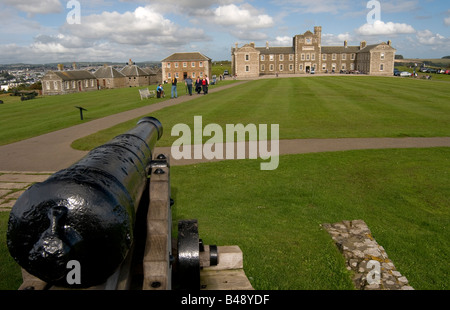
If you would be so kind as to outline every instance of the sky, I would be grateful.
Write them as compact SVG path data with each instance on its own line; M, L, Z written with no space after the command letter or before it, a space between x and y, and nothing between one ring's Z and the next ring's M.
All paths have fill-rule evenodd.
M35 64L66 62L126 62L130 59L136 62L153 61L158 62L176 52L200 52L216 61L231 60L231 49L236 43L240 46L252 42L259 46L265 46L267 41L272 46L292 46L292 38L309 30L314 32L314 26L322 26L322 46L343 45L346 39L349 45L358 45L363 39L369 44L391 41L398 54L408 58L439 58L450 55L450 1L446 0L269 0L262 1L244 0L38 0L0 0L0 64L24 63Z

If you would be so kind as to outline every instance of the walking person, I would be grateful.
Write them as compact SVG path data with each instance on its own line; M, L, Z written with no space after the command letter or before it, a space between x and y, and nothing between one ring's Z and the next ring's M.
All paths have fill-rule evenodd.
M207 90L208 84L208 82L205 76L202 80L202 87L204 95L206 95L208 92L208 88Z
M174 76L172 79L172 84L171 95L171 99L176 98L178 97L177 92L177 78Z
M200 93L202 89L202 82L200 78L199 77L196 79L195 86L195 91L198 93L196 94L200 94Z
M191 78L190 77L189 75L188 77L185 81L185 84L187 87L189 95L192 96L192 92L193 82Z

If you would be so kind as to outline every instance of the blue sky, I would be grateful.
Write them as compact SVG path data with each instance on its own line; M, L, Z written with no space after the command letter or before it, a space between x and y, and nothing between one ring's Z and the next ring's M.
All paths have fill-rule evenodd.
M272 46L291 46L293 35L300 34L322 25L322 45L342 45L345 39L353 46L365 39L369 44L391 40L398 53L409 58L439 58L450 55L450 2L446 0L313 0L269 0L263 1L241 0L79 0L0 0L0 64L20 63L35 63L97 61L127 62L130 57L134 61L159 61L175 52L185 52L198 51L215 60L229 60L232 46L255 42L257 46L265 46L267 41ZM380 4L379 14L375 15L376 3ZM73 14L78 6L80 14ZM79 24L73 17L80 16Z

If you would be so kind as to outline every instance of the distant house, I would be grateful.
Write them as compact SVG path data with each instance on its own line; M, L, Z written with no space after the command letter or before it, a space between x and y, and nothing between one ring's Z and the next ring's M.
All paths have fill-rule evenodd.
M136 87L147 86L151 84L151 75L133 63L131 59L130 58L128 65L121 69L120 72L126 77L125 81L127 87Z
M42 82L42 89L43 95L56 95L73 93L90 91L97 90L97 78L93 74L88 71L84 70L72 70L70 71L49 71L45 74L41 80Z
M198 52L193 52L191 53L175 53L168 57L162 60L162 79L166 81L170 81L174 76L179 80L184 80L188 77L195 79L198 77L202 78L205 76L211 77L212 67L212 59Z
M122 73L115 69L111 66L105 66L99 69L93 74L97 79L99 89L107 89L122 88L127 87L127 80L126 82L127 77Z

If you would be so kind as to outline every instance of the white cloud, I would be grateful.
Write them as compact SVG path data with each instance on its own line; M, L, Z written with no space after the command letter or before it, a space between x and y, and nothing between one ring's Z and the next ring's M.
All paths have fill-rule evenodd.
M446 15L447 15L449 16L444 19L444 24L448 26L450 26L450 11L449 9L446 13Z
M362 35L387 35L404 34L408 34L415 33L414 28L410 25L402 23L398 23L388 22L386 23L382 21L376 21L372 24L365 24L356 30L356 33Z
M280 47L288 46L292 46L293 42L293 37L285 36L277 36L275 40L270 42L270 45L273 46L282 46Z
M12 6L16 8L21 11L25 12L32 15L35 14L44 14L59 13L63 10L60 0L3 0L1 1L7 5Z
M437 33L435 34L433 33L429 30L425 30L421 31L418 31L416 35L418 42L424 45L441 46L449 45L450 43L450 39L443 36Z
M220 25L237 27L247 29L258 29L272 27L274 24L273 18L268 15L264 14L260 14L254 9L250 5L239 7L234 4L229 5L221 6L214 10L214 19L215 23Z
M282 5L286 6L286 9L292 12L311 13L331 13L338 14L339 12L348 11L355 6L354 1L346 0L317 0L313 1L309 0L280 0L276 2L278 5Z
M353 41L353 38L351 34L347 32L347 33L335 35L333 34L323 34L322 37L322 45L325 46L340 46L344 44L344 41L346 41L350 44L351 41Z

